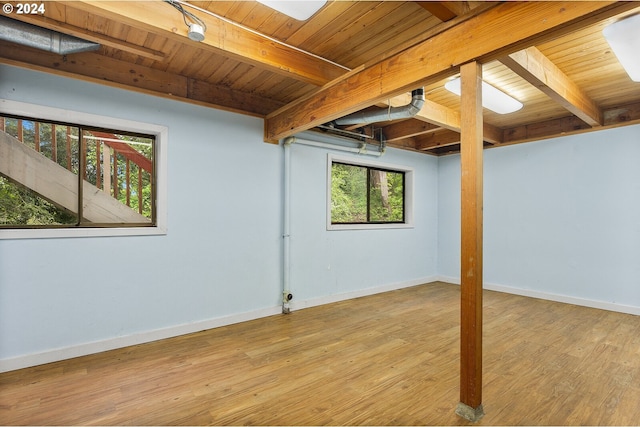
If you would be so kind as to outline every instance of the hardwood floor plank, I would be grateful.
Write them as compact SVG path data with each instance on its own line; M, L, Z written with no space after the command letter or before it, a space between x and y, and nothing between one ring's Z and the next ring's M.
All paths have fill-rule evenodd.
M169 339L7 373L0 374L0 425L467 425L472 425L453 413L459 397L459 286L433 283L238 324ZM477 425L635 425L640 418L640 317L500 293L484 291L484 405L486 414Z

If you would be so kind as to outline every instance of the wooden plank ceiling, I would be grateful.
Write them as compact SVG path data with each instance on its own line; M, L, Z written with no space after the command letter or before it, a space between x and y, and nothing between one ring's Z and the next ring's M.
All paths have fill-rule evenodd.
M409 104L411 88L425 87L426 103L415 118L344 127L353 132L382 132L388 145L438 155L459 152L460 98L444 89L444 83L459 74L460 65L473 59L482 62L484 80L521 101L525 106L517 112L501 115L484 109L484 138L487 146L504 145L640 122L640 83L631 81L601 34L607 24L640 12L640 2L506 2L330 1L308 21L297 21L254 1L192 1L181 5L206 24L205 40L198 42L188 39L184 15L165 1L46 1L44 14L4 14L9 18L99 43L97 51L62 55L28 47L9 41L0 41L0 62L265 118L265 139L271 142L360 110Z

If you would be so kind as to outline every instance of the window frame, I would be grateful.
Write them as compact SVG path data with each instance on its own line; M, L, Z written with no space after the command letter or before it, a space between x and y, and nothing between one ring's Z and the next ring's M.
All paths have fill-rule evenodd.
M328 231L337 230L362 230L385 229L393 229L414 228L414 168L410 167L366 159L359 157L346 156L329 153L327 156L327 175L326 226ZM358 223L332 223L331 215L332 199L332 167L334 163L337 163L392 172L399 172L404 173L404 222L380 222Z
M160 235L167 235L167 156L168 128L165 126L99 115L4 99L0 99L0 115L31 117L35 120L68 123L93 128L102 128L137 134L151 135L155 137L154 167L155 171L155 225L136 226L106 227L63 227L41 228L12 228L0 229L0 240L9 239L20 239L125 236Z

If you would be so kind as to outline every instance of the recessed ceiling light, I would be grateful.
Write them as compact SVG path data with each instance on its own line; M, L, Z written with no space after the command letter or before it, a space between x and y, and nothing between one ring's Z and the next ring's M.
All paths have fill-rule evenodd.
M259 0L257 1L277 11L287 15L297 20L303 21L308 19L316 13L321 8L326 4L326 0Z
M604 28L603 34L609 45L631 79L636 82L640 82L640 13L611 24Z
M523 104L512 97L483 81L482 82L482 106L498 114L508 114L520 110L523 106ZM460 96L461 90L461 81L459 77L449 81L445 84L445 88L456 95Z

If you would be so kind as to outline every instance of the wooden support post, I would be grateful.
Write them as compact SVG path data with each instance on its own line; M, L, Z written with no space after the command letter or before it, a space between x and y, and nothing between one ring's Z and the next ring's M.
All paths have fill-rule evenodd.
M481 90L482 76L481 64L473 62L461 66L461 237L461 353L460 402L456 410L457 414L471 421L477 421L483 416L482 399L482 316L483 266L483 137L482 94Z

